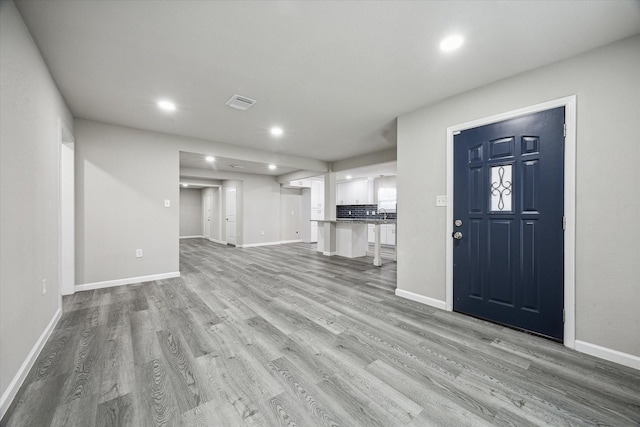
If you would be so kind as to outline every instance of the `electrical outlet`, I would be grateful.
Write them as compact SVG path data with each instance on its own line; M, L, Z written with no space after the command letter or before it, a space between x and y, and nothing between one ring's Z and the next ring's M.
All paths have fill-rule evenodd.
M264 236L265 234L265 232L263 231L261 231L261 236Z
M292 216L296 214L295 213L292 209L291 214Z
M42 282L42 295L45 295L47 291L47 280L45 277Z
M143 257L143 250L141 249L136 249L136 257L139 258Z
M165 208L169 208L171 205L171 204L169 199L165 199L164 202L164 206Z
M437 195L436 198L436 206L441 207L443 207L447 205L447 196L445 195Z

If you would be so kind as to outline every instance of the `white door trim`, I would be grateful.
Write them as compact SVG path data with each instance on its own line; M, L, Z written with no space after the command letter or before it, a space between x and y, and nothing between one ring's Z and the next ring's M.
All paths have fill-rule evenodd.
M566 127L564 177L564 209L566 220L566 227L564 237L565 256L564 261L564 308L565 312L564 335L564 345L570 348L575 348L575 214L576 162L576 95L562 98L460 124L452 126L447 128L447 196L446 219L446 286L445 307L447 311L453 311L453 240L451 236L453 229L453 179L454 175L453 154L454 135L460 131L501 121L528 114L560 107L565 107L565 121Z

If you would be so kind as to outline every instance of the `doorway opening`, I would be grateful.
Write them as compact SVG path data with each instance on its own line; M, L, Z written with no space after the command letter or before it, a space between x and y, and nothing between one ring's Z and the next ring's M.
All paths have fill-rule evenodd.
M213 242L224 244L223 222L224 214L222 211L222 185L216 180L206 180L180 179L180 238L204 238Z

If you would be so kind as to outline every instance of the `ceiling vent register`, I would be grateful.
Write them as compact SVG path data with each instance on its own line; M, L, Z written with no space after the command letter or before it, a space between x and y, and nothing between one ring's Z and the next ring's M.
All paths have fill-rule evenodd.
M226 103L226 105L232 108L240 110L246 110L253 106L258 101L236 94L234 94Z

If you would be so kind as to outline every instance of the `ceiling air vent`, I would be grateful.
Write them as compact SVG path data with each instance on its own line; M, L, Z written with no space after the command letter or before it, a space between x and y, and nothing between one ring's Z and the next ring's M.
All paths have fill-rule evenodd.
M246 110L253 106L257 101L237 94L234 94L226 103L226 105L232 108L240 110Z
M236 164L235 164L228 165L232 168L239 169L243 169L246 168L242 165Z

